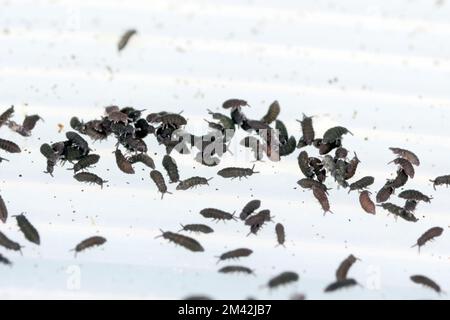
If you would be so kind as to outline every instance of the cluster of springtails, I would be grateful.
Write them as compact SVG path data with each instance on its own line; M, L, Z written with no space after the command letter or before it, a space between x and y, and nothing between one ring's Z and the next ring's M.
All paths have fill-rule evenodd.
M41 144L40 151L47 161L46 173L54 176L56 164L72 163L73 178L79 182L97 184L101 186L108 182L89 170L100 161L100 156L91 152L87 138L94 142L114 137L116 144L113 151L118 169L125 174L134 174L136 165L140 163L149 168L149 176L163 198L166 193L171 194L166 181L176 184L175 190L182 191L201 186L208 186L212 177L195 176L182 178L175 159L174 151L180 154L191 154L198 163L206 167L215 167L220 164L222 156L229 151L228 145L239 128L249 134L239 142L241 146L250 150L255 161L261 161L265 158L275 162L294 153L299 148L297 159L302 178L296 183L302 188L310 191L325 213L332 213L328 195L329 189L325 183L330 176L338 188L359 192L359 202L364 212L375 215L377 205L408 222L418 222L414 212L420 202L430 202L433 198L413 189L402 190L397 196L404 204L400 205L387 201L415 175L415 168L420 165L419 158L411 151L396 147L389 148L396 157L391 163L397 166L396 177L387 181L377 193L374 202L368 189L376 180L371 176L356 177L360 160L355 152L350 153L343 145L344 135L353 135L346 127L336 126L325 131L321 137L317 137L313 125L313 117L305 115L299 121L302 135L298 138L289 134L285 125L278 117L281 110L278 100L269 105L268 112L259 119L250 119L243 110L251 106L243 99L229 99L222 104L222 108L228 111L229 115L209 110L208 132L200 136L189 133L185 128L189 121L182 114L163 111L144 115L145 110L128 107L108 106L100 118L85 122L74 116L70 121L71 131L66 132L66 141ZM215 231L206 224L185 224L178 232L162 231L161 237L193 252L204 252L204 248L197 240L182 233L189 232L209 234ZM256 235L267 222L273 222L273 217L268 209L260 210L261 200L252 200L243 207L239 217L249 229L249 235ZM26 117L21 126L11 120L14 110L12 106L0 115L0 127L4 125L25 137L30 135L40 117L36 115ZM346 277L349 269L358 259L351 254L339 267L336 273L336 280L325 288L326 293L359 284L355 279ZM40 235L24 214L15 216L20 230L28 241L40 246ZM257 173L254 165L248 168L226 167L217 171L217 175L224 179L247 178ZM148 154L148 148L145 140L151 136L166 149L160 163L166 174L156 169L156 162ZM220 221L238 221L234 214L214 208L207 208L200 211L202 218ZM286 271L269 280L266 286L272 288L298 281L300 275L291 271ZM77 253L91 247L103 245L107 240L100 236L93 236L79 243L73 250ZM444 233L441 227L433 227L419 237L414 246L420 247ZM254 252L247 248L239 248L219 255L219 261L248 257ZM235 273L254 274L254 270L242 265L227 265L217 271L221 273ZM0 245L10 250L21 251L22 246L0 232ZM442 292L436 283L422 275L413 275L410 280ZM19 146L11 141L0 139L0 149L10 153L17 153L21 151ZM278 222L274 229L278 245L285 245L285 227ZM450 184L450 174L432 179L433 187ZM7 223L8 211L5 202L0 195L0 221ZM122 50L136 32L130 29L119 42L118 50ZM11 264L9 259L0 254L0 263ZM318 155L311 155L315 149ZM296 298L305 297L299 294Z

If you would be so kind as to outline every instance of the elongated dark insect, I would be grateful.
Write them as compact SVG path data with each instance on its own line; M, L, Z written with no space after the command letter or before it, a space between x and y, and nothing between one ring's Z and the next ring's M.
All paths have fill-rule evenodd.
M411 179L414 178L415 172L414 168L412 164L409 160L402 158L398 158L388 163L394 163L400 166L403 170Z
M331 143L321 143L319 146L319 154L322 155L328 154L330 152L334 149L337 148L341 146L341 140L336 140L335 142Z
M361 192L359 198L360 204L363 210L368 213L372 214L376 214L376 208L375 204L370 198L370 192L366 190Z
M131 163L128 162L128 161L123 154L120 149L117 149L114 151L115 155L116 163L119 169L123 172L127 174L133 174L135 173L134 168L133 168Z
M176 127L180 127L187 124L187 120L182 116L180 114L170 113L158 117L156 118L156 122L159 122L163 124L164 125L171 125Z
M281 110L280 107L279 103L276 99L269 107L269 108L266 114L261 120L262 121L268 124L269 124L276 120L279 115Z
M114 123L124 123L125 125L128 124L128 120L129 118L127 114L118 110L116 111L112 111L108 113L108 120L109 120Z
M229 99L225 101L222 106L225 109L236 108L245 106L249 106L247 102L247 101L240 99Z
M429 203L433 198L425 195L419 191L415 190L404 190L397 196L399 197L408 200L412 200L428 202Z
M38 245L40 245L40 237L38 232L35 227L31 224L24 214L20 214L20 215L15 216L16 220L21 231L24 235L27 240Z
M126 46L133 35L134 36L137 32L137 31L133 29L129 29L131 30L127 30L121 37L119 41L117 46L119 51L123 50Z
M182 229L178 232L183 231L188 231L198 233L203 233L208 234L214 232L214 230L210 227L204 224L188 224L186 225L181 225Z
M439 176L434 179L429 181L433 183L433 187L435 191L436 190L436 186L443 185L445 184L448 188L448 185L450 185L450 175L442 175L444 176Z
M414 275L409 278L414 282L414 283L422 285L431 289L438 293L441 293L442 291L439 285L434 281L427 277L423 275Z
M391 203L384 203L380 205L381 207L397 217L400 217L405 220L411 222L417 222L418 220L414 215L412 212L407 211L403 208Z
M415 200L406 200L404 207L405 210L410 212L414 212L416 209L418 202Z
M225 168L217 172L218 175L224 178L230 178L232 179L237 178L241 179L243 177L247 178L247 177L260 172L255 172L254 169L255 165L254 164L252 168L243 168L231 167Z
M360 161L357 156L355 152L353 157L348 165L347 164L345 175L344 174L345 180L347 180L351 178L355 175L358 165L360 162Z
M68 170L74 170L75 173L78 173L77 172L85 169L99 162L100 156L96 154L89 154L81 159L75 164L73 168L69 168Z
M328 293L329 292L333 292L340 289L352 287L358 285L357 281L356 280L351 278L348 278L346 279L334 282L327 286L324 291Z
M268 281L267 286L268 288L273 289L280 286L295 282L299 280L299 275L295 272L289 271L285 271L274 277Z
M167 194L172 194L172 193L167 191L167 186L165 182L164 178L161 173L157 170L153 170L150 172L150 176L153 181L157 187L159 191L162 195L161 194L161 199L163 199L164 195L164 194L169 193Z
M230 259L237 259L250 256L253 252L251 249L243 248L237 248L239 249L232 250L224 253L217 257L219 259L217 262L218 264L221 260L222 261Z
M31 116L26 116L22 124L22 126L26 131L31 132L35 127L37 122L43 119L38 115L29 115Z
M314 187L322 189L326 194L329 189L324 184L320 182L310 178L304 178L300 180L297 183L299 186L305 189L311 189Z
M214 220L236 220L236 219L233 214L217 209L213 208L205 208L207 209L202 209L200 212L201 215L206 218L210 218Z
M397 174L396 178L392 180L388 180L388 181L385 186L388 186L392 188L396 189L400 188L406 184L408 180L408 176L403 169L399 169L397 172Z
M323 136L322 141L323 144L333 143L337 141L337 140L341 140L343 135L348 133L352 135L353 135L349 130L344 127L340 126L336 126L336 127L331 128L326 131Z
M70 141L79 148L85 155L89 153L90 150L88 144L86 140L81 137L78 133L72 131L68 131L66 134L67 139Z
M388 184L387 184L381 188L378 192L376 196L376 202L379 203L386 202L394 192L394 188L392 187Z
M260 211L256 214L253 215L249 217L245 220L245 225L253 226L254 225L260 225L262 226L265 222L269 222L272 221L272 218L270 210L265 209Z
M1 222L6 223L8 216L8 211L5 203L1 195L0 196L0 221L3 221Z
M174 183L179 182L180 177L179 176L178 169L177 165L175 161L171 156L167 155L165 155L163 159L162 164L166 171L169 177L170 181L170 183Z
M303 135L301 140L305 142L306 145L311 145L313 142L315 137L315 133L313 127L312 118L314 117L309 117L304 114L303 115L303 119L301 120L296 120L301 123L302 133Z
M95 246L100 246L107 242L106 238L99 236L92 236L82 241L76 245L74 249L70 250L73 251L75 251L75 257L76 255L76 254L89 248L91 248Z
M412 152L408 150L394 147L390 147L389 149L395 154L401 157L406 159L413 164L417 166L421 165L420 164L420 161L418 157Z
M176 188L178 190L188 190L188 189L196 187L200 185L209 185L209 182L212 178L207 179L207 178L195 176L196 177L192 177L179 182L179 183Z
M103 188L103 184L109 182L102 179L102 178L92 173L86 172L81 172L76 174L75 173L74 177L77 181L92 184L96 184L101 186L101 188Z
M247 267L241 266L225 266L218 270L219 273L223 273L227 274L232 273L238 273L253 274L253 270Z
M131 156L127 159L129 163L134 164L138 162L140 162L153 169L155 169L155 164L152 158L146 154L144 153L139 153Z
M224 128L224 129L233 130L235 129L235 125L232 119L229 117L221 113L214 112L208 109L209 110L207 110L210 115L212 115L213 119L218 120Z
M12 262L7 258L1 254L0 255L0 263L4 264L5 265L12 265Z
M411 247L413 247L417 246L420 253L420 248L428 242L434 240L434 238L441 236L444 230L440 227L432 227L423 234L418 238L416 244Z
M162 234L156 238L161 237L185 248L193 252L202 252L205 250L204 249L200 243L196 240L192 238L180 234L167 231L165 232L161 230L160 230Z
M347 276L348 272L354 263L359 259L354 256L355 255L350 254L347 258L343 260L336 271L336 279L337 281L341 281L347 279Z
M318 200L324 212L324 216L327 212L334 213L330 210L330 206L326 192L323 191L323 189L313 186L312 188L314 197Z
M20 153L21 151L20 147L15 143L11 141L3 139L0 139L0 149L10 153Z
M11 118L14 113L14 106L12 106L9 108L0 115L0 127L1 127Z
M278 120L276 120L275 125L275 129L278 130L278 139L281 145L286 144L284 143L288 142L289 137L287 129L285 125L282 121Z
M2 246L6 248L7 249L15 251L21 251L22 246L19 244L9 239L4 233L0 232L0 246Z
M252 200L246 204L242 210L240 214L240 219L243 220L247 219L251 214L261 206L261 201L259 200Z
M280 223L277 223L275 227L275 231L276 233L278 245L284 246L285 240L285 230L284 226Z
M279 146L279 155L282 156L286 156L294 152L296 148L297 143L295 137L293 136L291 136L286 143Z
M368 187L373 184L375 180L374 177L370 176L366 176L349 185L349 189L348 193L349 193L354 190L362 190Z

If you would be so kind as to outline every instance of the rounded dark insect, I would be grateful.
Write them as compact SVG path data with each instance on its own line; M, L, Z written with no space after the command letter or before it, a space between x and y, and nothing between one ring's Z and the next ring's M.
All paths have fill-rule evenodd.
M186 190L197 187L197 186L202 185L209 185L209 182L212 178L207 179L207 178L195 176L196 177L192 177L179 182L179 183L176 188L178 190Z
M128 150L132 152L135 152L146 153L148 150L146 143L141 139L131 137L133 136L128 136L123 143L123 146Z
M0 139L0 149L1 149L9 153L20 153L21 151L20 147L15 143L11 141L4 139Z
M327 286L324 290L326 292L333 292L340 289L352 287L358 285L358 283L355 279L349 278L346 279L334 282Z
M436 186L443 185L445 184L448 188L448 185L450 185L450 175L442 175L444 176L439 176L434 179L429 181L433 183L433 187L435 191L436 190Z
M121 36L117 46L119 51L123 50L127 45L132 36L134 36L137 32L136 30L132 29L128 30Z
M400 217L405 220L411 222L417 222L418 220L414 215L412 212L407 211L403 208L394 204L390 203L384 203L378 206L382 206L381 207L397 217Z
M149 167L153 169L155 169L155 164L152 158L145 153L139 153L129 157L127 160L129 163L134 164L138 162L140 162Z
M411 247L415 247L417 246L420 253L420 251L421 247L427 243L428 241L432 241L437 237L441 236L444 230L443 228L439 227L432 227L423 234L418 238L416 244Z
M32 115L26 116L22 124L22 126L26 132L30 133L35 127L37 122L40 120L43 120L40 116L35 114L36 115Z
M334 149L340 147L341 145L341 140L338 140L332 143L321 143L319 147L319 154L322 155L328 154L330 152Z
M418 166L420 165L420 161L418 157L412 152L408 150L400 148L392 147L388 148L395 154L401 157L406 159L414 165Z
M247 177L260 172L255 172L254 169L255 165L254 164L252 168L243 168L231 167L225 168L217 172L218 175L224 178L230 178L232 179L237 178L241 179L243 177L247 178Z
M261 205L261 201L259 200L252 200L246 204L242 210L240 214L240 219L243 220L247 219L251 214L255 212L255 210L259 209Z
M311 189L314 187L322 189L326 194L329 189L324 184L320 182L310 178L304 178L296 182L301 187L305 189Z
M19 244L9 239L4 233L0 232L0 245L9 250L17 251L21 252L21 250L22 246Z
M115 124L119 123L128 124L128 119L129 119L128 115L120 111L110 111L112 112L108 113L108 120Z
M284 246L285 240L285 230L284 226L280 223L277 223L275 227L275 231L276 233L278 245Z
M408 180L408 176L403 169L399 169L397 172L397 174L396 178L392 180L388 180L388 181L385 186L388 186L392 188L396 189L400 188L406 184Z
M165 155L163 159L162 164L166 171L169 177L170 181L170 183L174 183L179 182L179 178L180 179L177 165L175 161L171 156L167 155Z
M118 168L123 172L127 174L133 174L135 173L134 168L133 168L131 163L128 162L128 161L123 154L120 149L117 149L114 151L116 163Z
M278 120L276 120L275 124L275 128L278 132L278 139L281 145L282 145L288 142L289 137L287 129L285 125L282 121Z
M270 104L270 105L266 114L261 120L262 121L268 124L269 124L276 120L280 113L281 109L278 101L276 100Z
M92 236L82 241L76 245L74 249L70 250L73 251L75 251L75 256L80 252L92 247L97 246L103 245L107 241L106 238L99 236Z
M74 175L74 179L75 179L80 182L83 182L91 184L96 184L101 186L101 188L103 188L103 184L109 182L105 180L104 180L100 177L92 173L86 172L81 172Z
M237 108L245 106L249 106L247 101L240 99L233 98L235 99L229 99L223 102L222 106L224 109Z
M219 273L226 273L224 274L237 273L252 274L254 273L253 270L247 267L241 266L225 266L218 270Z
M6 223L8 216L8 211L5 203L1 195L0 196L0 221L3 221L1 222Z
M1 254L0 255L0 263L4 264L5 265L10 265L8 266L12 265L12 262L7 258Z
M245 225L253 226L254 225L258 225L262 226L265 222L269 222L272 221L273 217L272 218L270 210L264 209L266 210L262 210L255 214L249 217L245 220Z
M193 252L202 252L205 250L202 246L198 241L194 239L180 234L167 231L165 232L161 230L160 230L162 234L156 237L157 238L161 237L185 248Z
M297 157L298 165L301 171L305 176L305 177L310 178L314 177L314 174L313 169L310 165L310 159L307 152L305 151L301 151Z
M285 271L274 277L268 281L267 286L268 288L273 289L283 285L287 285L287 284L295 282L299 280L299 275L295 272L289 271Z
M84 155L88 154L90 150L88 144L86 140L81 137L78 133L72 131L68 131L66 134L66 138L81 150Z
M330 206L328 198L326 192L322 189L318 187L314 186L312 188L314 197L318 200L324 212L324 216L327 212L334 213L330 210Z
M406 159L402 158L398 158L388 163L394 163L400 166L401 170L402 168L405 174L406 173L410 179L414 178L415 172L415 170L411 162Z
M183 225L181 224L182 229L178 232L185 231L187 231L197 233L203 233L208 234L214 232L214 230L210 227L204 224L191 224Z
M286 143L279 146L279 156L285 156L289 155L295 151L297 143L295 137L293 136L291 136Z
M379 203L386 202L394 192L394 188L387 184L381 188L378 192L376 196L376 202Z
M73 168L69 168L68 170L74 170L75 173L78 173L77 172L88 168L97 163L99 162L100 156L96 154L89 154L81 159L75 164Z
M84 125L84 124L79 118L74 116L70 120L70 127L75 130L81 132L79 131L83 131Z
M335 159L346 159L348 155L348 150L342 147L340 147L335 150Z
M38 245L40 245L40 237L38 232L35 227L31 224L24 214L21 214L16 216L15 217L18 225L21 231L24 235L27 240Z
M352 135L354 135L346 128L341 126L338 126L331 128L326 131L323 136L322 141L323 144L327 144L336 142L337 140L341 140L343 135L348 133Z
M336 271L336 279L337 281L341 281L347 279L347 276L348 272L354 263L359 259L354 256L355 255L350 254L347 258L343 260Z
M219 259L217 262L218 264L221 260L222 261L230 259L237 259L250 256L253 252L251 249L245 248L237 248L239 249L232 250L224 253L217 257Z
M366 176L349 185L349 189L348 193L349 193L354 190L362 190L368 187L373 184L375 180L374 177L370 176Z
M13 116L14 112L14 106L12 106L9 108L0 115L0 127L1 127Z
M414 200L406 200L404 207L405 210L410 212L414 212L415 211L418 204L418 201Z
M303 140L302 136L301 138L299 138L297 145L297 149L299 149L303 148L307 146L307 143Z
M425 195L419 191L415 190L404 190L397 196L399 197L408 200L412 200L428 202L429 203L434 198Z
M306 145L310 145L313 143L315 136L315 131L314 133L312 118L314 117L309 117L304 114L303 113L303 118L301 121L297 120L301 125L303 137L302 135L302 141L304 141Z
M374 202L370 199L370 192L366 190L360 193L359 200L361 206L364 211L370 214L376 214L376 206Z
M236 219L233 214L217 209L213 208L207 208L201 210L200 213L203 217L208 218L219 221L220 220L236 220Z
M423 275L414 275L410 277L411 281L417 284L419 284L429 288L440 294L442 291L439 285L434 281L427 277Z
M347 165L345 174L344 176L345 180L351 179L355 174L359 163L360 163L360 161L357 156L355 152L354 155L355 156L351 159L349 164Z
M150 176L153 181L157 187L159 191L162 195L161 194L161 199L163 199L163 198L166 193L171 194L173 193L167 191L167 186L165 182L164 178L161 173L157 170L153 170L150 172Z

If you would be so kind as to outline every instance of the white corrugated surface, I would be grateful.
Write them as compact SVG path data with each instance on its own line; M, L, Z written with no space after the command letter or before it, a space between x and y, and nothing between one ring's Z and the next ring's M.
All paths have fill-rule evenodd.
M39 248L25 241L11 218L0 230L25 245L22 255L0 250L15 262L12 268L2 268L0 291L1 298L181 298L190 294L206 294L216 298L286 298L295 292L304 292L310 298L440 298L435 294L409 282L409 275L423 272L447 289L450 283L448 234L450 197L444 187L434 193L428 179L450 172L449 157L450 55L450 6L444 1L194 1L0 1L0 105L3 110L14 103L18 120L25 114L39 113L45 120L26 140L2 128L0 136L16 141L26 151L1 164L0 191L12 215L24 211L40 231L43 243ZM275 98L282 106L281 117L295 136L301 135L296 120L303 113L315 115L316 132L320 134L331 125L345 125L355 134L345 138L345 147L356 151L362 162L357 176L376 175L376 191L396 168L385 164L394 157L386 148L393 145L410 148L420 156L422 164L408 186L435 195L431 204L420 204L417 224L396 221L380 210L375 217L365 215L359 207L356 193L348 196L344 190L333 190L330 200L334 214L324 217L311 194L294 189L300 176L294 155L275 164L268 162L256 164L261 173L241 182L214 178L209 188L160 197L144 169L133 176L120 175L112 157L113 141L92 145L103 156L95 172L111 181L105 189L77 184L66 169L57 168L54 179L42 173L46 163L37 150L42 142L65 139L57 130L58 122L67 125L72 114L88 120L101 115L104 105L115 104L143 107L152 110L184 111L190 120L188 129L197 133L205 132L206 108L217 109L229 97L242 97L252 103L247 115L259 118ZM155 238L159 228L176 231L181 223L204 222L198 211L206 206L238 211L252 197L259 198L287 228L287 248L275 248L273 225L266 226L258 237L246 237L247 231L240 223L213 224L214 235L197 236L207 251L196 255ZM227 250L244 246L254 249L254 255L239 262L256 270L256 277L218 275L215 256ZM351 252L362 259L350 272L364 287L329 295L322 294L323 288L332 281L337 264ZM301 278L298 284L270 292L259 287L271 277L284 270L298 271ZM74 256L68 250L83 238L97 233L109 238L106 246ZM420 252L409 248L420 234L436 224L446 229L443 236ZM199 168L189 156L177 157L182 176L215 176L216 168ZM138 34L121 54L116 52L117 39L127 28L137 28ZM246 165L237 149L224 159L223 165ZM148 140L159 166L163 149ZM80 289L72 286L80 275Z

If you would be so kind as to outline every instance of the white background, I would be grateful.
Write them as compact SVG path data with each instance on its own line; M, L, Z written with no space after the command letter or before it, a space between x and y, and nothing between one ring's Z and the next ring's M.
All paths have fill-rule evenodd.
M450 4L445 1L151 1L0 1L0 109L15 105L15 121L21 121L24 115L38 113L46 122L39 122L31 138L23 138L2 127L0 137L16 141L24 152L16 155L0 154L11 161L0 163L0 191L12 215L24 212L41 233L42 243L39 247L25 241L12 217L0 230L24 246L23 255L0 249L15 265L1 268L0 298L182 298L195 293L225 299L265 298L284 299L299 291L309 298L403 299L446 298L410 282L410 274L425 274L449 291L449 189L442 187L434 192L429 179L450 172L449 156L450 60ZM423 162L407 186L434 196L431 204L419 204L417 224L396 220L378 207L377 216L366 215L359 206L357 192L349 195L328 179L332 214L324 215L311 193L296 189L296 181L302 177L296 163L297 152L278 163L256 163L259 174L241 182L224 180L215 174L218 169L201 167L188 156L176 156L182 178L198 175L213 178L209 186L161 197L149 177L149 170L137 164L137 174L127 177L117 169L112 153L114 140L90 145L103 158L93 171L110 182L103 188L78 184L66 168L56 167L54 178L44 174L45 160L39 153L39 144L64 140L64 132L58 133L59 122L68 130L70 117L76 115L85 120L101 117L105 105L133 106L151 111L182 111L189 120L188 130L198 134L206 133L207 108L219 110L223 100L236 97L246 99L253 107L245 111L249 117L259 119L276 98L282 107L281 116L292 134L299 138L301 129L295 121L303 112L313 116L318 136L332 125L344 125L355 134L344 138L345 147L357 153L362 162L356 176L375 175L375 192L396 172L388 146L404 147L415 151ZM215 223L206 221L197 212L208 206L238 212L251 198L257 198L286 226L287 246L275 248L274 224L267 225L258 236L246 237L248 230L239 222ZM214 234L195 236L205 248L204 253L192 253L156 237L160 229L177 231L180 223L206 223L216 229ZM253 256L230 263L254 268L256 276L217 274L216 255L240 247L250 247L254 252ZM338 264L351 253L362 259L349 272L362 286L332 294L323 294L324 287L332 281ZM262 287L270 278L287 269L300 273L299 283L271 291ZM409 248L423 232L436 225L445 228L443 236L425 246L419 255L416 248ZM74 256L71 249L80 241L97 233L109 239L105 245ZM248 158L232 146L234 156L227 154L220 166L248 166ZM116 51L119 36L130 27L139 31L122 53ZM164 149L148 138L150 152L160 170ZM395 196L391 201L402 204Z

